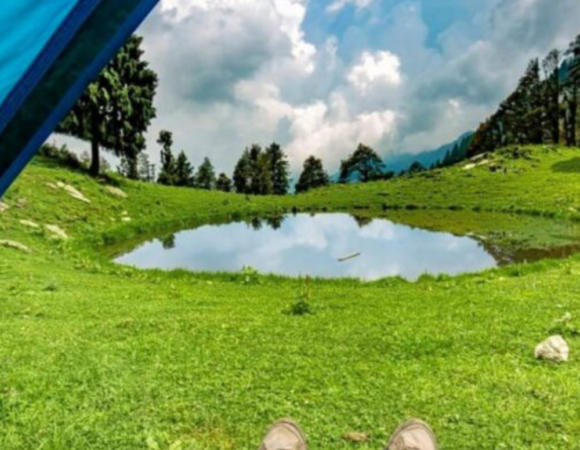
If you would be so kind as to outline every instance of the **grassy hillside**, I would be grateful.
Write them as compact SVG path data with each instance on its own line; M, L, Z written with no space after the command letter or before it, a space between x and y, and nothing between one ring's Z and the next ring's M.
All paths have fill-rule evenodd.
M9 208L0 215L1 238L25 245L31 252L0 246L0 449L256 449L265 427L279 416L292 416L305 426L313 449L345 449L355 447L341 437L350 430L370 433L370 441L355 445L362 449L379 448L399 421L414 415L433 423L444 449L575 449L580 431L580 397L577 318L580 314L580 257L516 266L456 278L426 277L414 285L394 278L368 284L351 280L298 280L257 275L168 273L113 266L105 257L107 245L120 246L148 233L161 233L207 221L293 211L347 210L364 216L377 213L434 229L489 234L499 227L525 239L557 240L560 232L542 233L543 225L559 217L572 227L580 217L580 150L549 148L506 149L476 166L456 167L385 182L351 186L336 186L298 197L258 198L164 187L112 180L128 198L96 181L41 159L29 168L4 199ZM556 332L564 334L572 346L572 362L558 366L534 360L533 349L538 342ZM290 305L307 294L315 314L296 317L287 313ZM74 186L90 203L72 197L65 186ZM45 225L55 225L69 237L58 239ZM511 212L504 216L475 214L484 211ZM556 322L567 313L572 313L572 323Z

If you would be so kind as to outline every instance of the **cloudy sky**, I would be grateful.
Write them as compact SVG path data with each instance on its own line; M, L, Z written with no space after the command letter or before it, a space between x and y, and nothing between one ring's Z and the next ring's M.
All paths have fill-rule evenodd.
M255 142L265 145L275 140L285 145L295 171L309 154L321 155L332 172L359 141L373 146L384 155L395 152L418 152L433 149L476 127L514 87L531 57L541 56L554 47L564 47L580 30L580 0L177 0L163 0L138 33L145 36L146 57L160 76L161 84L157 100L158 116L151 131L148 150L157 161L156 135L161 128L174 132L177 150L184 149L197 166L204 156L210 156L219 170L231 171L243 147Z

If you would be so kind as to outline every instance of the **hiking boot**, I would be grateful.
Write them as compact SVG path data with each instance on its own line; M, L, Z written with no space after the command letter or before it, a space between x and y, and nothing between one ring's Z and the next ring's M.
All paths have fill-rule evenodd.
M419 420L414 419L405 423L397 428L386 447L385 450L437 450L436 438L430 427L425 423Z
M282 419L275 423L269 430L263 440L259 450L307 450L306 438L297 424L290 419Z

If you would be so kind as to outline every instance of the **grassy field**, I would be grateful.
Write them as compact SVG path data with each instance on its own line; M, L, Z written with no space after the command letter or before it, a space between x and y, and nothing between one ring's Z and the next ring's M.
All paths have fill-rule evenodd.
M470 171L460 166L380 183L333 187L302 196L257 198L146 185L117 179L109 181L129 196L122 199L109 191L107 185L43 160L35 161L4 199L9 209L0 215L0 240L12 240L27 246L30 252L0 246L0 449L134 449L165 450L257 448L265 428L280 416L292 416L304 426L313 449L379 449L399 421L414 415L432 423L444 449L580 449L580 361L575 355L580 342L576 325L580 326L580 257L515 266L459 277L423 277L417 284L391 278L369 284L352 280L300 280L250 274L196 274L181 272L140 271L110 264L107 249L126 246L144 237L206 222L294 211L349 211L362 216L379 214L427 228L531 242L539 247L560 244L561 230L576 230L580 217L580 149L526 148L505 150ZM534 345L554 333L562 333L573 348L571 362L559 366L533 359ZM287 313L292 304L307 297L314 314L298 316ZM356 444L342 439L350 431L369 433L369 441ZM91 203L72 198L58 182L76 187ZM44 225L57 225L70 239L56 239ZM571 323L556 322L567 313L573 314Z

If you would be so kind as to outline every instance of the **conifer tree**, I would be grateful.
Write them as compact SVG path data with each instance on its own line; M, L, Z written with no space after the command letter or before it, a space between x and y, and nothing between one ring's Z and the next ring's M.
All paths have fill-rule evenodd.
M170 186L176 184L176 162L172 152L173 136L171 132L164 130L160 132L157 142L162 148L161 153L161 168L158 179L158 183L161 184Z
M194 186L194 177L193 175L194 169L183 150L182 152L181 150L176 161L175 176L175 185L183 187L190 187Z
M302 193L320 187L327 186L330 182L329 176L324 170L322 160L313 156L309 156L304 163L303 169L296 187L296 193Z
M252 166L250 159L250 154L248 149L245 149L240 158L235 168L233 176L233 182L236 192L243 194L249 194L251 190Z
M558 144L560 141L560 108L561 86L560 78L561 52L556 49L550 52L544 60L542 64L544 70L545 114L545 119L551 138L552 142Z
M215 170L212 163L208 157L206 157L201 164L198 169L197 173L195 177L195 187L206 190L214 190L216 182Z
M271 174L272 186L272 193L275 195L285 195L288 193L290 180L289 179L290 172L289 171L289 164L287 156L278 143L272 143L265 151L265 156L268 160L269 164L269 170Z
M568 76L565 85L565 97L567 106L565 120L566 142L568 146L577 146L577 139L578 113L579 102L580 80L580 34L570 45L565 54L570 58Z
M156 113L153 103L158 83L158 76L143 59L142 37L132 36L95 81L91 83L71 112L58 128L58 132L70 135L91 142L91 163L89 171L91 175L98 176L100 172L100 150L105 149L126 160L125 167L134 179L137 173L135 169L137 156L145 149L145 134Z
M249 153L249 158L251 171L249 187L249 193L255 195L271 195L274 191L274 187L270 163L268 156L259 145L255 144L251 146Z
M149 157L146 152L143 152L138 156L137 165L138 176L141 181L148 182L154 182L155 178L154 169L154 165L150 163Z

